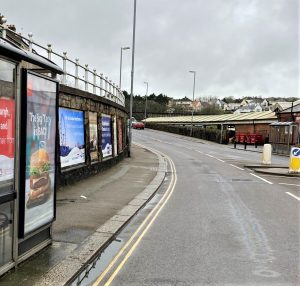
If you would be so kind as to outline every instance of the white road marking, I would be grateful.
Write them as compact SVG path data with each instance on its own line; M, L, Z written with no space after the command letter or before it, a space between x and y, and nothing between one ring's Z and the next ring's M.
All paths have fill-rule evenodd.
M273 184L273 183L263 178L252 173L250 173L250 175L254 176L269 184Z
M285 193L291 196L299 201L300 201L300 198L294 195L289 192L287 192Z
M232 164L230 164L231 166L243 171L244 171L244 169Z
M87 197L83 195L80 196L80 197L87 200Z
M292 186L296 186L300 187L300 185L295 184L283 183L278 183L281 185L287 185Z
M200 153L201 154L205 154L203 152L196 150L196 152Z
M221 162L226 162L224 160L217 158L216 159Z

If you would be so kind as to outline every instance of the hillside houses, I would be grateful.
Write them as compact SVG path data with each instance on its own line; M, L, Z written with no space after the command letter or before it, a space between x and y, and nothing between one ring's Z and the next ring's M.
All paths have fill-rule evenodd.
M180 109L181 111L190 112L194 109L194 112L201 112L201 110L206 109L210 106L223 111L226 113L242 114L243 113L257 112L270 111L279 112L288 108L292 107L292 102L284 101L273 101L266 99L259 98L251 99L244 99L239 102L232 102L228 103L224 100L219 99L215 98L200 98L193 101L186 97L180 99L171 99L169 102L168 107L171 112ZM300 100L294 102L294 104L299 104Z
M169 114L170 113L176 112L176 110L182 110L180 111L190 112L193 110L197 112L201 110L201 101L197 99L193 101L186 97L185 97L181 99L173 99L169 100L168 107Z

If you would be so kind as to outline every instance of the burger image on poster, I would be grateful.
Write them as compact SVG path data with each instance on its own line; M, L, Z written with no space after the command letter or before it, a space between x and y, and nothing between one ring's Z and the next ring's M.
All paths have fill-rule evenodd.
M30 189L28 195L28 200L26 205L28 209L29 208L45 203L48 198L50 194L51 180L49 174L51 167L49 155L45 148L41 148L31 154L30 165Z

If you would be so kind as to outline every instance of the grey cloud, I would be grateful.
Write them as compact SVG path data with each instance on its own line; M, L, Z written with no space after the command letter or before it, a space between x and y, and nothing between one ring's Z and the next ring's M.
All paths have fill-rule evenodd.
M299 96L299 90L299 22L298 0L213 0L209 1L201 0L147 0L137 0L136 60L135 71L135 93L144 94L145 90L144 81L149 81L149 92L162 92L170 96L181 97L191 95L192 77L188 70L197 70L196 96L211 94L218 96L234 95L239 96L253 95L274 96ZM10 23L14 23L26 33L32 31L37 39L45 44L50 42L60 51L68 50L71 57L79 57L83 63L89 63L90 67L104 73L118 83L120 46L131 45L132 38L133 0L87 1L43 1L33 0L21 1L11 0L1 4L2 12ZM130 51L124 52L123 87L129 91L130 85Z

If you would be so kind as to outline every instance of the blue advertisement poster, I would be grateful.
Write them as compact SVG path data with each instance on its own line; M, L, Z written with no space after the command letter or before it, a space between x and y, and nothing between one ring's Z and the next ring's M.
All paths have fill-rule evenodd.
M79 164L85 162L85 151L84 128L84 112L65 108L59 108L59 125L60 147L60 154L61 168L65 167Z
M111 128L111 116L103 114L102 115L101 119L102 133L102 150L103 158L110 156L112 156L112 147Z

